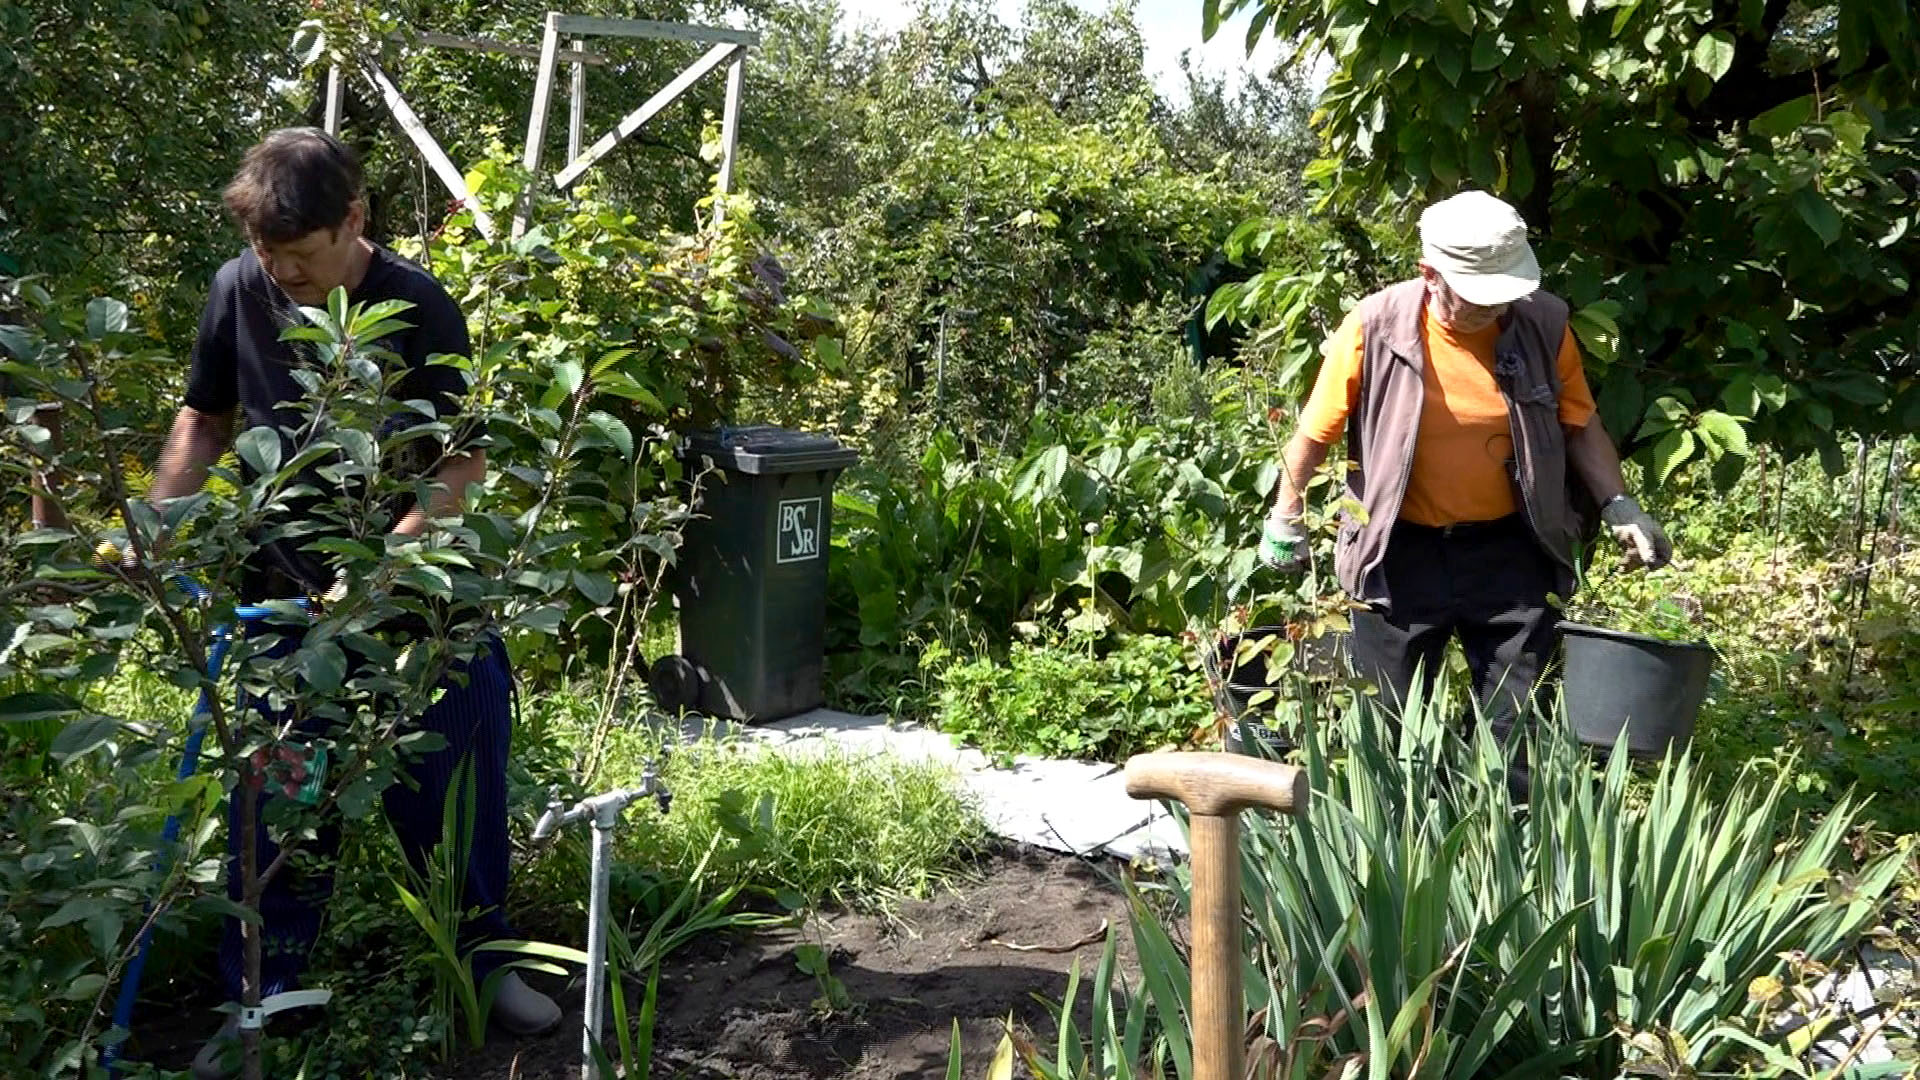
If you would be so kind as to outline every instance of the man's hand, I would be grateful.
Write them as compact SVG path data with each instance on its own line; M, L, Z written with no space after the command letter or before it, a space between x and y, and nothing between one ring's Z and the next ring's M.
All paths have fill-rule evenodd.
M1309 556L1309 536L1296 517L1285 515L1276 510L1267 517L1259 544L1259 557L1268 567L1287 572L1294 572L1306 568Z
M1668 564L1672 557L1672 545L1661 526L1630 496L1622 495L1610 500L1602 510L1602 519L1611 529L1616 539L1628 548L1629 562L1644 566L1649 570L1658 569Z

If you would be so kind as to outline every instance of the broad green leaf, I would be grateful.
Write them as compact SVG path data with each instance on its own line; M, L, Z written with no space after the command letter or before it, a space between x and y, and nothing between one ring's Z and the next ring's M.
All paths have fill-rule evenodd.
M1588 305L1571 315L1569 323L1580 343L1588 352L1609 365L1616 359L1620 334L1617 318L1622 309L1618 302L1602 300Z
M68 899L50 915L39 922L39 929L50 929L77 923L101 914L111 913L115 910L113 901L102 897L81 896Z
M69 1001L81 1001L97 996L106 983L106 976L98 972L88 972L75 979L62 994L63 999Z
M1749 442L1745 428L1738 419L1726 413L1710 410L1700 414L1697 424L1703 436L1709 436L1721 450L1744 457L1751 455Z
M584 372L582 365L577 360L566 359L556 361L552 364L553 382L567 397L578 392L583 382Z
M98 341L110 335L126 332L128 309L124 302L108 297L98 297L88 303L86 309L86 330L88 338Z
M1750 130L1769 137L1784 137L1791 134L1811 118L1814 108L1814 98L1810 95L1790 100L1757 115L1749 123Z
M1881 380L1863 372L1853 372L1822 380L1817 385L1822 392L1853 404L1875 409L1886 402L1888 397Z
M42 691L21 691L0 698L0 723L31 723L47 720L64 719L82 710L82 703L68 695ZM21 630L31 629L23 624Z
M1751 374L1743 372L1735 377L1722 392L1721 398L1729 413L1736 417L1750 419L1759 415L1760 397Z
M111 739L121 727L121 722L115 717L99 714L93 714L67 724L49 746L49 753L62 760L88 753Z
M1796 192L1792 203L1800 217L1824 244L1831 245L1839 239L1842 231L1843 223L1839 213L1825 196L1808 186Z
M262 425L250 428L242 433L235 441L235 450L239 457L253 472L255 476L271 476L279 470L282 454L282 443L280 433L274 428Z
M1693 65L1707 75L1710 80L1717 81L1731 68L1735 55L1735 44L1730 35L1723 31L1715 31L1700 38L1696 43L1692 52Z
M617 592L617 584L610 575L579 570L573 570L571 576L575 588L592 603L596 606L604 606L612 601Z
M1695 451L1695 440L1692 431L1677 429L1667 432L1656 442L1651 451L1651 461L1655 474L1655 486L1664 486L1673 474Z
M623 460L631 462L634 452L634 441L631 431L624 422L604 411L594 410L585 417L586 423L609 442L620 454Z

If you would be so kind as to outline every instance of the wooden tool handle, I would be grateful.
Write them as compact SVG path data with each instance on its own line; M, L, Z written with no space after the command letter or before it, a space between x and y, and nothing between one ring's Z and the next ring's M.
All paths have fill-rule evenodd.
M1160 752L1133 756L1124 766L1125 790L1136 799L1165 798L1181 801L1194 815L1227 816L1246 808L1263 807L1291 814L1304 813L1310 796L1306 773L1297 767L1237 754L1214 752Z

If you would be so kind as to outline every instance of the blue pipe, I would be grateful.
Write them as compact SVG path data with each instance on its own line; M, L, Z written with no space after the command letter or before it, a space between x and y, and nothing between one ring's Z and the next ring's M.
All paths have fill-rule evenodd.
M133 1011L151 944L152 923L144 924L139 936L138 947L123 976L113 1015L113 1026L128 1034L102 1048L101 1061L112 1079L119 1076L118 1064L125 1039L130 1036ZM176 778L183 781L194 775L212 710L212 688L204 685L189 723L189 728ZM233 638L231 625L221 625L213 631L206 672L209 683L217 683ZM177 842L180 826L178 814L169 814L163 825L163 854L155 868L165 870L168 856L164 852ZM269 617L281 609L265 605L242 605L235 608L235 618L243 622L252 622ZM205 587L182 574L173 579L184 588L195 601L204 601L212 595ZM296 600L295 604L302 610L312 612L307 600Z

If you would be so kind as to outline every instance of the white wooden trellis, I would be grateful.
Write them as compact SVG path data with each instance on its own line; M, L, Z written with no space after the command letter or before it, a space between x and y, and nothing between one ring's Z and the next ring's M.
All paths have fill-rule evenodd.
M464 177L401 94L396 83L371 59L359 64L361 75L379 92L384 103L442 183L455 198L472 211L477 229L489 239L494 235L494 224L467 186ZM540 52L534 47L500 42L492 39L463 37L432 32L418 32L413 37L423 45L540 58ZM338 64L329 67L323 126L328 133L338 135L341 126L344 77ZM583 72L586 65L605 65L606 58L572 49L561 57L575 65L575 70Z
M587 17L547 12L541 46L535 47L423 31L412 35L420 44L537 58L538 64L524 163L529 172L538 175L557 65L564 60L571 68L567 165L553 177L556 186L563 190L706 75L725 63L729 67L722 131L722 158L718 181L721 194L730 191L738 135L746 51L760 41L757 32L647 20ZM585 67L606 64L608 59L584 50L586 36L622 36L712 43L713 47L583 152L580 144L584 135ZM464 177L401 94L396 83L372 59L360 63L360 74L380 93L382 100L431 168L453 196L472 211L477 229L492 239L495 225L466 185ZM339 133L344 76L337 64L328 71L324 126L329 133ZM521 200L511 234L516 237L524 232L532 191ZM561 35L573 37L568 50L558 48ZM723 203L716 205L716 223L724 217Z
M746 50L759 43L759 35L752 31L635 19L590 17L547 12L522 166L537 177L542 160L561 37L615 36L675 40L711 44L709 50L583 151L579 146L584 94L582 73L577 65L573 73L574 91L569 121L569 162L552 177L555 185L563 191L612 150L689 90L698 80L723 65L728 65L727 95L722 124L722 156L718 185L722 194L729 192L737 142ZM512 234L517 237L524 232L532 194L530 190L516 214ZM724 216L724 202L716 204L716 222Z

